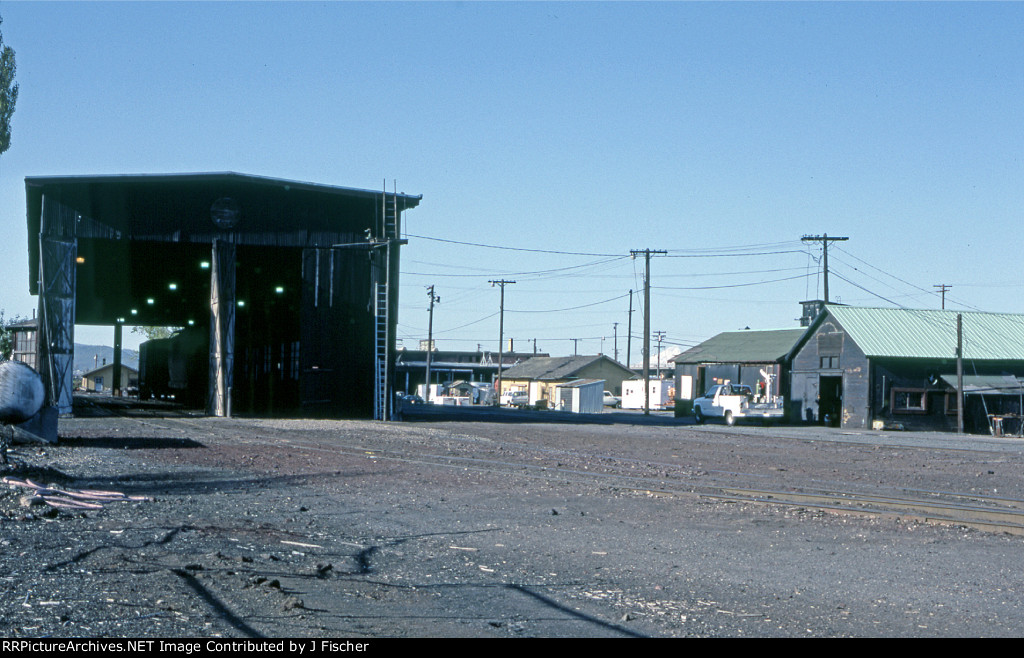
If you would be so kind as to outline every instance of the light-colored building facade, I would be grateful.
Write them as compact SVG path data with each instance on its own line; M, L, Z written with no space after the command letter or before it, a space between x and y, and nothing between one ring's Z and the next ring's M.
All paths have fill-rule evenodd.
M559 385L581 379L605 381L604 389L615 395L621 395L623 382L636 374L625 366L604 355L594 356L534 357L502 372L501 393L520 391L528 393L530 406L555 406L557 399L554 388Z
M113 383L114 364L110 363L83 374L82 381L82 389L89 392L110 394ZM138 389L138 370L126 365L121 364L121 380L122 391L129 389Z

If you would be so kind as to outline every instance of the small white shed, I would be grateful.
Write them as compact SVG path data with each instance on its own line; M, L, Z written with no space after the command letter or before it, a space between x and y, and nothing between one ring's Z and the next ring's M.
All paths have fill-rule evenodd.
M603 411L604 405L603 401L605 380L589 380L581 379L557 385L554 389L554 409L576 413L599 413Z

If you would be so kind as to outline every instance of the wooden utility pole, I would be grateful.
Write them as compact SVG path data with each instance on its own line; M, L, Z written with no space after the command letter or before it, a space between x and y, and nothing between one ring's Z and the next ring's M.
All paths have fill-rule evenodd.
M615 322L613 325L613 345L614 359L617 363L619 360L618 348L617 337L617 327L619 323Z
M645 390L645 402L644 411L645 415L649 415L650 407L650 371L650 261L652 254L667 254L665 250L656 250L647 249L643 250L632 250L631 254L635 259L638 254L643 254L645 258L644 303L644 342L643 355L644 361L643 366Z
M627 345L626 352L627 350L626 364L627 368L631 368L631 351L632 329L633 301L633 290L631 288L629 294L630 300L628 317L627 338Z
M655 331L655 337L658 342L658 351L657 372L657 376L659 380L661 379L660 372L661 357L662 347L662 342L666 335L666 331Z
M957 313L957 346L956 350L957 368L957 425L959 434L963 434L964 424L964 415L963 402L964 398L963 391L963 353L962 348L963 342L962 319L962 314Z
M848 237L830 237L826 234L819 236L804 236L801 241L808 242L821 242L823 247L823 276L824 300L827 304L829 302L828 263L828 246L829 242L841 241L845 241L849 239Z
M941 296L941 307L944 311L945 307L945 293L950 290L952 286L947 284L936 284L932 287L939 289Z
M501 388L503 353L503 327L504 299L505 285L510 284L514 284L517 282L503 279L501 280L492 280L488 282L493 286L499 286L501 291L500 296L499 344L498 357L496 386L495 395L496 404L500 405Z
M426 372L425 401L430 402L430 386L432 354L433 349L432 326L434 307L435 303L440 303L440 297L434 294L435 289L433 284L427 287L430 303L429 307L428 336L426 362Z

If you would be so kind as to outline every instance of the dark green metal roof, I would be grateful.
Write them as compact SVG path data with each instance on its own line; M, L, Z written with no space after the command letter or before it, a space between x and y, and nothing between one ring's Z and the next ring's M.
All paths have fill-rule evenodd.
M37 295L40 233L43 198L47 197L63 206L61 234L84 240L95 239L126 243L148 242L210 244L213 239L231 236L234 243L273 246L329 246L349 235L360 235L378 221L385 192L325 185L228 172L200 173L31 177L25 179L28 235L30 292ZM213 206L225 200L237 205L238 225L227 229L215 225L212 215ZM418 206L421 196L393 195L399 212Z
M29 293L40 294L40 236L45 208L47 233L73 239L78 259L75 269L75 322L79 324L111 325L134 309L133 324L182 327L187 320L209 315L209 271L200 269L200 263L209 259L213 240L229 240L250 255L239 257L239 263L250 263L249 271L238 272L250 281L267 280L301 295L301 250L366 240L367 230L379 238L383 233L385 192L324 185L226 172L204 173L26 177ZM421 197L387 193L388 202L400 213L417 206ZM224 221L229 210L231 222Z
M720 334L674 357L671 361L680 364L715 363L770 363L784 360L797 342L806 332L806 328L791 329L729 332Z

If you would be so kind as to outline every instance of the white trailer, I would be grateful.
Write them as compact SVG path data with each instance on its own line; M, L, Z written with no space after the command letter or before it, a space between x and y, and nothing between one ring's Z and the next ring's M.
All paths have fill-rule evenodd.
M674 409L675 386L673 380L650 379L650 409ZM622 409L645 409L644 382L643 378L623 381Z

